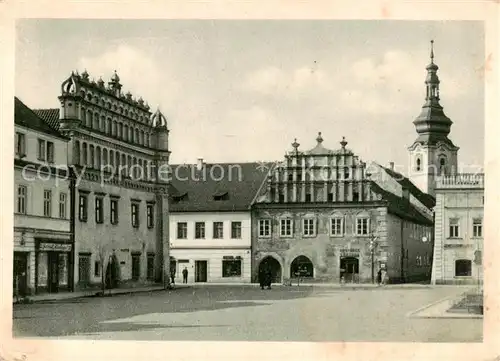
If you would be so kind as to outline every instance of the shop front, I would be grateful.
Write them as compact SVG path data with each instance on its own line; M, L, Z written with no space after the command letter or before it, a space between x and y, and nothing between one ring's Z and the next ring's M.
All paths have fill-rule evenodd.
M57 241L45 240L36 240L36 293L56 293L60 291L70 291L72 288L72 268L73 261L72 252L73 248L71 243L58 240Z

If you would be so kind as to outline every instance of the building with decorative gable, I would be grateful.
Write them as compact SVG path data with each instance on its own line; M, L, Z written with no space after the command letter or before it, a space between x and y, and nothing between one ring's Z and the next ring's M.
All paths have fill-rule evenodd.
M60 109L41 109L34 111L49 124L70 139L68 145L68 163L77 178L73 211L75 246L75 282L78 288L94 287L104 281L109 288L125 282L140 283L168 281L164 276L169 268L167 179L169 155L168 138L169 134L166 119L159 110L153 114L143 98L135 99L130 92L124 93L116 71L106 86L102 78L95 82L89 78L87 71L81 74L73 73L61 84Z
M263 188L252 206L252 241L253 281L257 280L259 271L270 268L275 282L286 282L299 276L310 281L325 282L373 282L379 269L385 268L392 282L416 281L430 278L432 247L430 243L422 242L422 237L430 234L432 229L432 208L435 200L423 193L406 178L392 169L383 167L375 163L368 165L347 147L347 141L343 138L338 149L333 150L324 148L322 134L318 134L316 147L302 152L296 140L292 145L292 150L286 153L284 160L272 169Z

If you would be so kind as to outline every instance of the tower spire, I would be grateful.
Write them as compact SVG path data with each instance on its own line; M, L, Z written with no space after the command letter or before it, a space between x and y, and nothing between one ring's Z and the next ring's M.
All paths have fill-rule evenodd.
M431 42L431 53L430 51L431 64L435 63L434 62L433 59L434 61L434 48L433 43L434 45L434 40L429 41Z

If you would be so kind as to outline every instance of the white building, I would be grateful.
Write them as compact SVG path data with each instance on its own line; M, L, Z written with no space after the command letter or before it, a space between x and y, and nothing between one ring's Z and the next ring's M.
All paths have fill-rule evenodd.
M68 140L55 130L51 128L20 100L15 97L15 111L14 200L14 255L13 290L20 295L67 290L73 290L74 240L71 233L70 210L72 191L67 166L67 148Z
M483 244L484 186L484 174L458 174L451 176L445 176L437 180L436 187L435 230L434 264L433 263L432 284L461 283L475 283L482 279L482 264L475 264L475 254L478 250L482 252Z
M175 280L177 284L183 281L183 270L188 269L188 282L251 282L251 216L250 207L267 174L266 169L257 163L213 164L205 164L200 160L198 165L172 165L172 178L170 190L170 254L173 258L171 263L175 272Z

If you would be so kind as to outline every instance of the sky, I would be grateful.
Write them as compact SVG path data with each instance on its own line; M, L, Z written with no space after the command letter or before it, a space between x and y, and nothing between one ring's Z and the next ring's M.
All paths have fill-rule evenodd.
M16 25L16 95L31 108L53 108L59 106L60 84L75 70L87 70L92 78L108 81L115 69L119 75L125 91L129 91L137 98L141 95L155 111L158 106L168 119L172 163L194 163L198 157L212 163L281 160L296 138L302 151L314 148L318 132L322 132L325 148L338 149L343 135L351 149L365 161L375 161L384 165L394 162L398 168L408 165L408 148L417 137L413 121L419 114L424 101L426 66L429 62L430 40L435 40L435 62L439 67L441 103L453 123L449 137L459 148L459 166L472 170L483 166L484 140L484 30L482 22L458 21L249 20L138 20L22 19Z

